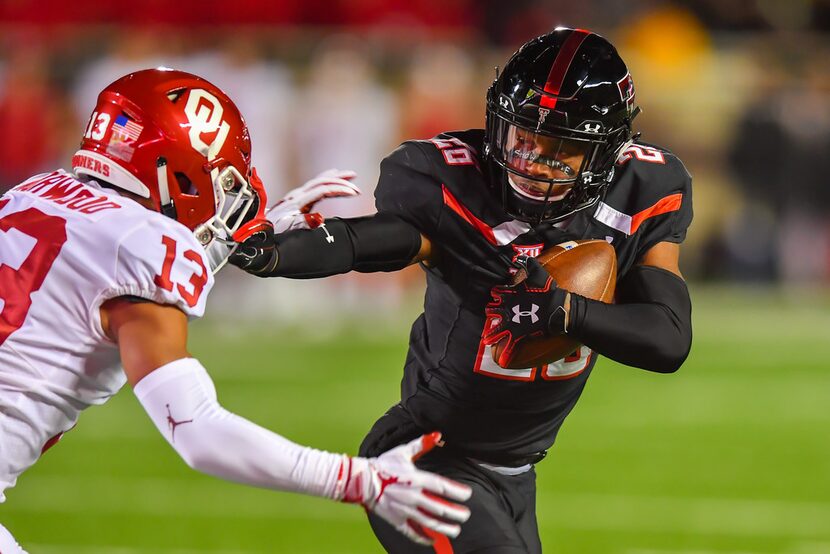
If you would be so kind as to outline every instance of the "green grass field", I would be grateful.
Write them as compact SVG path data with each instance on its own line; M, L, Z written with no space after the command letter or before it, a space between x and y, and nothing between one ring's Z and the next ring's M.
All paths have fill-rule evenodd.
M695 302L695 341L691 357L677 375L656 375L601 360L548 458L539 467L539 523L546 552L643 554L764 553L809 554L830 553L830 296L826 293L787 295L760 290L697 289L692 290ZM189 471L159 435L127 389L107 405L89 410L74 429L7 493L8 502L0 508L0 519L33 554L232 553L266 552L331 554L380 552L359 509L317 499L243 488ZM213 373L223 405L299 442L333 450L354 452L367 427L396 399L407 335L406 325L386 329L374 337L359 327L315 343L295 332L221 334L209 319L194 326L191 349Z

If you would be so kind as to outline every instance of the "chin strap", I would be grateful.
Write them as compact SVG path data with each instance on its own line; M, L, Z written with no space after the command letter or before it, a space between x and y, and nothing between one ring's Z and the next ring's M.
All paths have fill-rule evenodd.
M170 196L167 169L167 159L160 156L157 160L157 176L160 204L160 210L162 214L172 219L177 219L176 209Z

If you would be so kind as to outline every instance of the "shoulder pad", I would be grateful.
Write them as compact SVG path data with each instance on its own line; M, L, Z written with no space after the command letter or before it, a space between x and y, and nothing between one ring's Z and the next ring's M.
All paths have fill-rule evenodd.
M431 139L407 141L381 162L381 176L375 192L377 210L393 212L418 227L427 236L437 225L444 202L443 186L452 188L454 183L467 182L472 178L481 179L478 154L483 138L483 130L472 130L459 132L443 133Z
M440 183L431 170L431 165L421 141L409 141L404 143L382 161L380 165L380 176L375 192L376 209L380 212L386 212L394 214L414 225L424 234L437 227L442 199Z
M108 296L134 296L147 299L157 303L175 305L189 317L200 317L204 314L206 299L214 281L204 250L189 230L181 224L154 212L148 212L148 217L125 234L119 243L116 263L115 290L109 291Z
M652 204L667 194L676 191L682 191L690 186L691 177L680 159L668 150L652 145L641 143L631 145L622 152L618 158L615 168L616 175L612 187L623 189L631 188L627 195L630 201L635 203L626 206L631 209L642 209Z
M442 133L430 139L424 140L413 140L405 142L386 159L392 159L416 171L430 175L440 182L448 170L463 168L479 168L480 151L483 143L483 130L477 130L465 131Z
M594 214L594 219L628 235L632 235L648 223L668 219L672 220L666 239L681 243L692 217L692 200L691 177L682 162L673 154L667 150L651 145L639 143L631 145L621 154L615 167L615 175L606 197L598 206Z

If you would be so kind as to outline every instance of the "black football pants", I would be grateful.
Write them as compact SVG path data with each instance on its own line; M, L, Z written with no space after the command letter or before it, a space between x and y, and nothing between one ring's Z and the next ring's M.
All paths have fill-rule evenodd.
M485 468L466 458L437 448L416 462L417 467L442 475L471 486L473 491L472 497L465 504L471 509L471 517L462 527L461 533L456 539L448 540L443 537L432 548L415 544L383 520L371 514L369 518L373 531L388 553L395 554L537 554L542 553L535 513L535 469L513 476L507 476ZM406 442L427 431L417 427L403 408L396 404L377 421L360 446L360 456L376 456L393 447Z

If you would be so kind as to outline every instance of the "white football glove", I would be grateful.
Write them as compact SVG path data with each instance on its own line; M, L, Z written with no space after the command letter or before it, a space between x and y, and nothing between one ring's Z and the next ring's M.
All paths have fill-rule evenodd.
M426 545L433 544L434 538L425 533L423 529L428 529L452 538L457 537L461 529L460 525L470 517L470 510L465 506L448 500L464 501L470 498L472 492L470 487L438 475L417 469L412 462L435 447L440 440L441 434L436 432L419 437L408 443L394 448L375 458L351 458L350 472L341 501L360 504L388 522L396 529L415 542Z
M361 190L350 181L356 177L356 172L349 170L330 169L321 173L289 192L276 204L267 210L265 217L273 223L276 234L296 229L317 228L323 221L322 215L310 212L316 203L325 198L343 197L360 195Z

